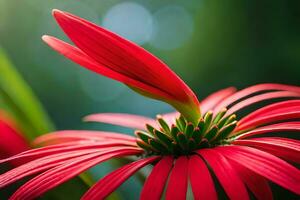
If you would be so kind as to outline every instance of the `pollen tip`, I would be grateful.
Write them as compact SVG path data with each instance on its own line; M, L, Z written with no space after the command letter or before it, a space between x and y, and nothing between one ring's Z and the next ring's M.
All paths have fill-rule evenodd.
M157 117L155 118L159 119L163 118L162 115L159 114L155 116Z

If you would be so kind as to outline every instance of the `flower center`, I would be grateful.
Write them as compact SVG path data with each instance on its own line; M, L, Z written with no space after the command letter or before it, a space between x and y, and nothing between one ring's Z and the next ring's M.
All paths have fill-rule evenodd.
M235 113L231 115L226 115L227 109L225 108L218 113L214 115L212 111L208 111L204 116L200 118L198 124L194 125L193 123L189 122L182 116L181 116L175 120L176 122L170 126L167 123L161 116L156 117L160 126L156 128L148 124L146 124L147 131L136 131L135 133L138 138L137 141L137 145L144 149L147 155L159 154L160 155L173 155L177 156L182 155L188 155L201 148L208 148L220 145L224 145L229 143L229 139L237 124Z

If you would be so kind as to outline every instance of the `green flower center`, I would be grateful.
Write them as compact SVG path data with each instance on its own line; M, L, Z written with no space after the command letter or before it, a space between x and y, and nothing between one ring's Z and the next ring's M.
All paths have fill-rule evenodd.
M136 131L135 133L137 137L137 145L144 149L147 155L174 155L176 156L192 154L196 150L203 148L209 148L230 143L230 136L237 124L235 113L231 115L226 115L227 109L224 108L218 113L214 115L212 111L208 111L204 116L200 118L198 124L196 125L188 121L182 116L176 119L176 123L170 127L162 117L158 115L157 120L160 126L159 128L154 128L153 126L146 124L147 131Z

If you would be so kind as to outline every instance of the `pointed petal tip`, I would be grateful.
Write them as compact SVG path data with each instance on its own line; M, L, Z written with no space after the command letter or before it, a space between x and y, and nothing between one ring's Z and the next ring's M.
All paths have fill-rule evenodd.
M48 42L51 37L52 36L47 35L43 35L41 38L43 41L47 43L47 40Z
M95 114L89 114L83 117L82 116L82 121L85 122L95 122L95 117L98 115L94 113Z
M82 121L85 122L89 122L90 120L90 115L88 115L83 117L82 116Z
M52 9L52 14L55 18L58 14L64 14L63 11L62 11L58 9Z
M41 38L43 41L44 42L51 47L55 49L54 46L54 45L58 39L52 36L47 35L43 35Z
M94 121L96 116L102 114L106 114L104 113L91 113L93 114L89 114L83 117L82 116L82 121L87 122L93 122Z

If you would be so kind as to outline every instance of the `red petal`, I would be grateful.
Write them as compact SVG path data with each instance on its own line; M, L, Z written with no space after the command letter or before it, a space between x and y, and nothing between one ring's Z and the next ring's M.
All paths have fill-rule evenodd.
M218 151L213 149L203 149L198 151L197 151L209 164L223 187L229 198L235 200L245 199L249 199L247 191L245 186L242 181L236 173L235 170L230 164L226 158L219 153L222 150Z
M107 175L99 181L91 188L88 190L82 198L82 200L103 199L105 198L118 187L124 182L138 170L146 165L152 163L160 158L159 156L154 156L156 157L151 157L136 161L132 163L126 165L118 169Z
M4 187L9 184L25 177L31 175L47 170L51 168L59 165L62 164L70 159L71 159L88 154L97 152L95 151L97 150L80 150L82 151L78 151L63 153L59 153L48 156L38 159L36 159L11 170L5 173L0 175L0 188Z
M77 46L90 57L96 61L101 65L132 79L139 81L149 86L156 88L162 92L159 94L140 88L142 93L146 96L166 101L172 105L188 117L195 118L200 116L199 107L198 109L199 103L196 97L189 87L172 71L164 63L142 48L112 33L85 20L65 12L54 10L53 14L59 24L64 31ZM162 97L161 93L168 94L168 98L164 94ZM129 86L135 87L133 84Z
M172 199L181 200L185 200L186 198L187 189L188 183L188 158L185 156L180 156L175 162L174 166L171 172L166 191L166 200L174 200Z
M106 141L96 142L90 141L86 142L79 141L75 142L71 142L54 145L52 145L40 148L29 150L8 158L0 160L0 163L2 163L18 159L25 159L23 158L35 159L43 157L50 155L66 152L73 152L73 151L89 149L93 150L97 149L100 150L104 150L110 148L123 147L130 146L137 147L137 145L135 144L128 144L127 141L111 141Z
M188 168L189 173L190 181L195 200L203 200L201 199L210 200L217 200L217 194L215 190L214 183L207 167L203 160L197 156L195 155L190 157L189 162L189 170Z
M161 196L164 190L165 184L168 178L168 176L173 164L173 158L169 156L165 157L163 157L153 168L151 173L144 184L141 194L140 199L143 200L161 199Z
M108 148L103 150L99 149L86 149L73 151L69 151L61 153L54 153L54 154L37 159L22 165L9 171L5 173L0 175L0 188L5 187L5 186L22 178L39 172L44 171L53 167L75 159L79 157L79 158L84 156L87 155L95 154L95 152L98 156L112 152L119 151L130 151L135 153L133 154L138 154L142 152L142 151L136 148L124 147L119 147L115 148Z
M275 138L271 137L269 138L257 138L245 140L237 140L232 143L234 144L248 146L254 147L270 153L284 159L298 163L300 163L300 142L297 140L290 139L284 138Z
M232 160L231 164L237 171L240 177L250 190L255 196L258 200L271 200L273 199L272 194L272 192L267 180L261 176L248 169L237 163L233 161Z
M33 199L38 197L45 192L68 180L84 171L89 168L107 160L111 158L130 155L134 155L139 152L132 150L126 150L116 150L108 152L102 156L101 153L96 153L80 157L43 173L32 179L19 188L14 194L11 198L12 200L23 199Z
M35 145L41 145L51 143L51 144L58 143L65 143L64 139L67 139L67 141L76 141L80 140L91 141L101 141L111 139L122 140L132 142L134 145L136 138L128 135L118 133L101 131L97 131L77 130L65 130L63 131L59 131L40 136L40 137L36 138L34 142Z
M93 114L88 116L83 119L86 121L99 122L112 124L122 126L132 128L134 129L145 130L146 128L145 124L149 124L153 126L156 126L157 123L156 122L154 119L138 115L129 114L115 113L101 113L97 114Z
M167 66L158 59L140 47L112 33L85 20L65 12L54 10L53 12L54 16L61 27L74 43L82 50L97 61L107 67L135 79L142 80L150 85L155 85L156 87L163 86L166 92L174 91L176 93L181 93L184 98L187 87Z
M236 101L255 93L264 91L273 90L278 90L289 91L293 92L300 93L300 87L287 85L281 84L273 84L267 83L265 84L260 84L249 87L239 91L235 93L227 98L226 98L216 106L215 110L219 110L225 107L229 107L228 106Z
M240 120L238 126L236 130L241 130L240 127L242 125L256 119L257 117L262 116L268 115L271 113L281 112L285 109L294 108L300 107L300 100L287 100L289 101L285 101L272 104L259 109L251 113Z
M300 171L296 168L284 161L270 154L260 150L249 147L243 146L225 146L227 147L218 148L218 151L229 159L234 161L262 176L293 192L300 195Z
M45 147L36 149L32 149L27 151L25 151L16 155L9 157L5 159L1 159L0 162L0 164L11 161L16 159L20 159L30 157L39 157L39 155L44 156L42 155L47 155L48 150L49 152L53 151L52 148L57 148L58 150L57 152L59 153L59 149L62 148L60 147L65 147L68 145L63 145L59 144L61 145L53 145L49 147ZM54 152L56 152L56 149L54 149ZM71 143L66 143L69 144Z
M253 120L242 123L243 122L238 123L238 127L234 130L237 132L241 130L246 130L255 127L270 123L272 123L283 120L289 120L296 119L300 118L300 107L296 108L294 108L287 110L282 110L277 113L269 114L269 115L267 114L263 116L259 116L254 119Z
M300 122L282 122L284 123L280 123L264 126L260 127L255 129L241 134L236 137L236 139L241 139L256 135L258 135L266 133L270 133L286 131L300 131Z
M270 92L263 94L254 96L246 99L236 104L229 109L226 114L227 116L238 111L239 110L255 103L257 103L266 100L278 98L289 97L300 97L300 91L299 93L287 91L281 91L277 92Z
M44 42L45 42L52 48L69 59L78 64L90 70L107 77L116 80L125 84L130 85L157 95L160 96L165 96L166 98L170 98L169 94L163 92L156 88L157 87L150 86L138 80L133 79L129 77L111 69L97 62L91 58L79 49L78 48L73 46L54 37L45 35L42 38Z

